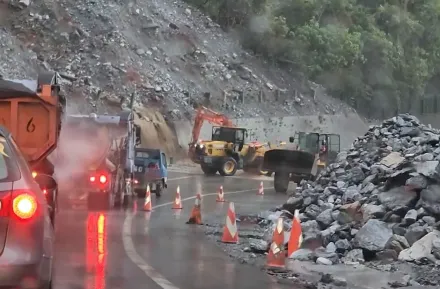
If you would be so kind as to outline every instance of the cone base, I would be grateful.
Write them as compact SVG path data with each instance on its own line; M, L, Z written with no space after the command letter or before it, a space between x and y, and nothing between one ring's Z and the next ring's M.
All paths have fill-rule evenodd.
M216 202L222 202L222 203L226 201L224 200L216 200Z
M268 264L266 264L265 267L271 269L269 268L283 269L287 267L284 265Z

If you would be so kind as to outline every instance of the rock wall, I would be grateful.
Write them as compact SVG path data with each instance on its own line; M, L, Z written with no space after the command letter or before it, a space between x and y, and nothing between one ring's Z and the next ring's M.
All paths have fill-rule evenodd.
M323 132L341 134L341 148L348 148L357 136L362 135L368 130L368 126L363 121L357 114L348 114L345 115L300 116L279 117L269 118L253 118L237 119L233 122L238 126L247 128L249 133L248 140L269 141L287 141L289 136L293 136L295 131L318 132L325 133ZM176 135L179 143L182 147L186 148L191 139L191 135L192 123L179 121L181 122L175 122ZM200 139L210 139L211 135L212 127L209 123L205 122L201 131Z

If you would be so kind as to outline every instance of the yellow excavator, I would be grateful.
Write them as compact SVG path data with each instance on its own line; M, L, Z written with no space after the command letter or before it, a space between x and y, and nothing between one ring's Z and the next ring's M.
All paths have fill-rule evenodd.
M230 119L224 115L202 106L197 111L194 124L191 143L189 145L189 156L193 162L200 164L201 168L206 175L213 175L218 172L223 176L234 176L238 169L258 174L266 174L269 172L262 170L264 154L267 150L277 147L282 147L283 143L278 146L273 146L268 143L264 144L256 142L245 143L247 135L247 129L235 126ZM213 124L217 124L220 126L213 126L212 131L211 140L206 141L198 140L203 123L205 120Z

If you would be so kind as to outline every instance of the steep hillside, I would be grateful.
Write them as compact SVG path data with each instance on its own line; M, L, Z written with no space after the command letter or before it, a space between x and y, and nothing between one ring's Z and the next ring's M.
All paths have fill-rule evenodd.
M192 113L194 106L201 103L223 110L233 117L250 117L295 114L337 113L347 109L340 103L325 95L324 90L313 83L304 82L298 83L293 77L250 55L208 18L179 1L138 1L68 0L54 1L50 0L34 1L28 5L17 5L18 1L12 0L2 6L1 24L2 47L8 52L0 55L0 73L5 77L14 77L20 75L34 76L38 69L58 70L65 79L65 88L71 103L75 103L74 108L82 112L93 111L101 112L117 110L126 104L130 95L135 92L138 105L143 105L160 110L169 118L177 119L188 118ZM263 104L258 100L261 93ZM239 98L244 94L244 102ZM276 99L277 90L281 92Z

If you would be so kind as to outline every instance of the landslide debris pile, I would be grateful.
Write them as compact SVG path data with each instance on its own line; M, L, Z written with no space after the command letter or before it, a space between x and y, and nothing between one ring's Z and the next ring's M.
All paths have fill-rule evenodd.
M371 260L396 259L407 261L428 261L440 264L440 234L438 230L440 215L440 131L424 125L414 116L405 113L384 121L380 126L372 126L366 134L355 141L350 150L339 154L336 162L328 166L314 182L302 181L295 196L291 197L282 208L292 213L299 208L304 240L302 248L309 248L314 244L323 245L316 250L302 249L292 254L294 259L308 260L320 257L326 258L333 263L360 263Z

